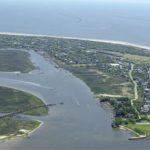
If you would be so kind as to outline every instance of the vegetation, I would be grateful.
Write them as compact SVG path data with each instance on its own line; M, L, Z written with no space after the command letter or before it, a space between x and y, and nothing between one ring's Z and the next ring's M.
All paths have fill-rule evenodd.
M117 93L124 95L122 96L126 96L130 95L130 89L126 89L129 90L127 93L123 93L123 90L126 88L126 83L125 85L119 84L121 83L125 83L126 81L126 80L118 76L111 76L108 74L98 71L99 70L90 69L83 67L68 67L68 71L69 70L74 73L74 74L85 82L91 89L95 94L100 94L98 93L105 94L103 93L112 94L114 95L119 94ZM127 87L127 88L131 88L129 87Z
M128 119L119 118L115 118L113 122L116 126L117 125L118 128L120 125L124 125L125 126L129 124L135 124L136 122L136 120L134 119L129 118L131 119L126 118Z
M34 69L35 68L30 60L29 56L30 56L27 52L14 50L0 50L0 71L4 71L9 72L19 71L25 73L30 71Z
M125 126L130 129L131 129L140 134L143 135L143 134L147 136L150 136L150 124L129 124Z
M136 119L137 117L137 115L134 109L131 104L131 100L130 99L126 97L121 97L123 98L119 98L116 100L110 100L110 104L113 106L115 113L115 117L125 118L129 118Z
M49 52L58 53L54 51L57 51L62 52L62 50L65 51L72 50L77 51L88 50L101 50L114 52L118 52L123 54L127 53L128 54L143 56L150 56L150 51L147 50L142 48L131 46L124 45L118 44L114 44L101 42L97 42L85 40L64 39L62 38L44 37L40 37L28 36L30 37L25 36L7 35L0 35L0 42L1 48L5 49L9 48L20 49L20 48L27 49L35 49L33 50L41 51L41 49L44 49Z
M9 117L5 118L0 119L0 137L4 135L4 136L8 136L6 137L8 138L19 135L23 135L30 132L34 129L38 127L40 124L40 122L38 121L29 121L17 120L13 118ZM23 130L27 131L28 132L24 132Z
M19 111L23 113L23 114L34 115L47 115L48 113L48 111L46 107L41 107L37 109L29 109L31 108L43 105L45 104L38 98L32 95L25 92L20 91L13 89L2 87L0 87L0 112L3 113L18 113ZM34 121L28 120L30 121L24 120L18 120L12 116L5 116L5 114L3 115L6 117L0 117L0 140L16 137L14 136L21 136L26 135L34 129L38 127L40 124L40 122L38 121Z
M100 99L103 97L102 102L109 102L113 107L115 116L114 120L114 124L118 126L121 125L137 126L132 129L136 132L140 133L146 133L135 123L144 118L147 119L147 115L141 113L141 108L145 105L149 105L148 101L150 93L144 90L150 87L150 68L149 64L150 60L150 51L142 48L124 45L107 43L101 42L96 42L85 40L66 39L62 38L40 37L32 37L9 35L0 35L0 44L2 49L7 49L11 48L16 49L24 49L28 50L32 49L40 53L45 57L49 57L55 61L59 66L64 68L68 70L84 81L91 89ZM24 106L27 106L25 102L26 101L23 97L22 102ZM145 112L150 114L150 111ZM22 68L29 68L27 67L21 67ZM30 102L29 105L33 105ZM33 114L33 112L27 112ZM19 71L18 67L16 70ZM44 51L40 50L44 49ZM16 109L14 110L18 109L13 106Z
M0 111L1 113L5 113L16 112L21 110L25 110L31 107L35 107L37 106L44 105L44 104L40 99L35 96L32 95L25 92L24 92L17 90L8 88L0 87ZM48 114L48 110L44 107L40 107L42 108L35 109L25 112L24 113L24 114L33 115L46 115Z
M129 54L124 54L124 58L128 59L127 60L137 64L149 64L150 60L150 57L146 56L133 55Z

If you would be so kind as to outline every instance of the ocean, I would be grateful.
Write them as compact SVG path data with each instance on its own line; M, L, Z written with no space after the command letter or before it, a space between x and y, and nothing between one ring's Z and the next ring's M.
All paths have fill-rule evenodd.
M0 32L12 32L23 33L42 34L60 36L66 36L82 38L89 38L110 40L123 41L150 46L150 29L149 31L150 23L150 8L149 10L150 3L146 4L136 3L129 3L121 2L123 3L101 2L97 1L89 2L89 0L76 0L78 1L68 0L25 0L27 1L21 0L6 0L4 1L0 0Z

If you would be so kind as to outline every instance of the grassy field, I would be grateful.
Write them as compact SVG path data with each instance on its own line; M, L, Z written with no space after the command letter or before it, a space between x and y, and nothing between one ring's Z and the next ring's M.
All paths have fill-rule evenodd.
M91 89L95 94L104 94L119 95L131 97L133 96L133 92L132 87L125 79L118 76L111 76L101 71L90 69L85 68L87 67L72 67L71 65L71 68L69 68L70 71L85 82Z
M19 135L21 136L26 134L30 132L34 129L38 127L41 123L38 121L27 121L17 120L13 118L8 117L6 118L0 119L0 137L1 141L3 139L12 138Z
M30 60L29 56L30 56L27 52L14 50L0 50L0 71L6 71L10 72L19 71L25 73L30 71L34 69L35 68Z
M137 64L149 64L150 62L150 57L143 56L135 55L128 54L124 54L124 58L128 60Z
M150 134L150 124L129 124L127 125L126 126L126 127L133 130L138 133L142 135L142 134L148 136L149 138Z
M17 90L8 88L0 87L0 112L3 113L8 113L20 111L25 110L31 107L34 107L44 105L44 103L38 98L37 97L22 91ZM36 128L40 125L40 122L38 121L34 121L20 120L16 119L13 117L6 117L4 118L0 118L0 140L3 140L13 138L17 136L22 136L26 135L30 132ZM23 114L33 115L40 116L47 115L48 113L48 109L44 107L40 107L42 108L34 109L29 111L25 111Z
M35 107L37 106L44 105L44 104L40 99L35 96L32 95L25 92L20 91L13 89L8 88L0 87L0 112L7 113L11 112L15 112L21 110L31 107ZM25 114L34 115L46 115L48 114L48 110L44 107L40 107L42 108L35 109L27 112L25 112Z

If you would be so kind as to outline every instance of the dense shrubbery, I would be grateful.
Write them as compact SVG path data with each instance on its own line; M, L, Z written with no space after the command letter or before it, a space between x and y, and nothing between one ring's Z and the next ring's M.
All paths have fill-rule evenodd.
M101 102L109 102L113 107L115 115L115 118L112 124L112 127L118 127L120 125L126 125L130 123L131 124L137 123L136 122L137 118L137 114L131 105L131 102L129 98L125 97L121 97L121 98L114 99L113 97L113 99L109 98L101 98Z
M135 111L131 105L131 102L129 98L123 97L121 98L116 99L118 100L110 100L110 104L113 106L115 113L115 117L119 117L130 118L136 118L136 114Z
M118 126L121 125L134 124L136 123L136 120L134 119L127 119L119 118L115 118L113 122L115 124Z

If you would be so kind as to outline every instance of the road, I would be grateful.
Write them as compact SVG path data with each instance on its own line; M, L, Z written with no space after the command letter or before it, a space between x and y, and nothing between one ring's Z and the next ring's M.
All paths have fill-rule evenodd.
M138 100L138 93L137 86L138 88L136 81L135 82L132 75L134 68L134 64L131 64L131 68L129 72L129 76L134 86L134 99L132 100Z
M141 119L140 113L138 111L134 105L134 101L138 100L138 88L137 90L138 87L136 82L133 78L133 74L132 76L134 69L134 64L131 64L131 69L129 71L129 76L134 86L134 99L131 99L131 105L134 109L137 114L139 119Z

